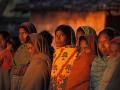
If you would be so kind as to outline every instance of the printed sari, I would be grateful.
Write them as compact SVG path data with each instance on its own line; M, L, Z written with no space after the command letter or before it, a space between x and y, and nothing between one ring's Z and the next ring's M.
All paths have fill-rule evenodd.
M76 48L70 47L64 47L56 49L54 56L53 64L52 67L51 76L51 80L50 85L51 83L50 88L52 90L65 90L66 83L71 72L72 68L72 66L77 57L77 52Z

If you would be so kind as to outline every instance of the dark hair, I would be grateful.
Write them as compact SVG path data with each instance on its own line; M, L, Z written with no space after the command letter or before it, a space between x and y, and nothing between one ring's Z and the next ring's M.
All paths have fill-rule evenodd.
M110 41L111 40L117 35L115 35L115 31L110 28L106 28L104 29L99 33L98 38L99 40L99 38L102 34L106 34Z
M66 38L66 45L70 45L75 43L75 35L74 31L71 26L67 25L61 25L57 27L55 31L55 36L57 31L61 31L65 34Z
M0 31L0 35L2 35L2 37L3 37L6 42L7 40L10 36L10 34L6 31Z
M38 34L40 35L41 34L47 41L49 46L51 46L53 40L53 36L46 30L43 31Z
M83 32L85 34L84 30L80 27L79 26L76 32Z
M30 22L26 22L22 23L19 27L20 30L20 28L24 28L26 32L30 34L33 33L37 33L37 31L34 25L35 24L33 24Z
M9 37L6 42L12 45L12 51L15 52L16 52L16 51L20 45L20 41L19 41L18 37Z
M26 43L25 41L26 45L28 43L32 43L32 41L29 35L28 35L26 39Z

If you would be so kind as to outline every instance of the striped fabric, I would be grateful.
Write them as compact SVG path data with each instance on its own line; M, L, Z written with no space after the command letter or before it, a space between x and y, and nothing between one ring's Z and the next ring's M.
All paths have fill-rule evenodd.
M107 66L107 61L108 63L107 57L105 58L103 58L99 56L97 56L94 60L92 64L91 71L91 90L97 90L98 88L98 84L99 86L102 76L102 75Z

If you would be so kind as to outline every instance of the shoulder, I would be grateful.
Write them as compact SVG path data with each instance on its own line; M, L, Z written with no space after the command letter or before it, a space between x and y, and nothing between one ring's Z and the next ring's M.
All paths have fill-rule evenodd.
M31 64L32 63L42 64L51 65L50 59L49 56L43 53L41 53L34 55L32 58Z
M93 61L92 64L92 68L95 67L96 67L100 64L102 60L101 61L101 57L97 56L96 56Z
M26 44L22 44L17 50L17 52L22 51L27 49Z
M3 58L4 57L12 56L12 54L10 50L4 50L2 54Z

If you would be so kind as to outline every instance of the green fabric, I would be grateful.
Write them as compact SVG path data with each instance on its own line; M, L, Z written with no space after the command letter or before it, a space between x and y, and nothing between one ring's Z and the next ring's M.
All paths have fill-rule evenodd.
M97 56L94 60L92 64L91 71L91 86L90 90L98 90L98 85L99 85L102 78L102 76L107 66L108 62L108 58L106 57L102 58L104 57L101 57Z
M15 66L18 66L24 64L28 64L30 61L30 56L28 52L27 48L25 44L24 44L20 46L15 54L14 59Z
M81 27L84 31L86 35L91 35L89 34L94 35L96 36L96 32L95 31L92 27L88 26L81 26Z

